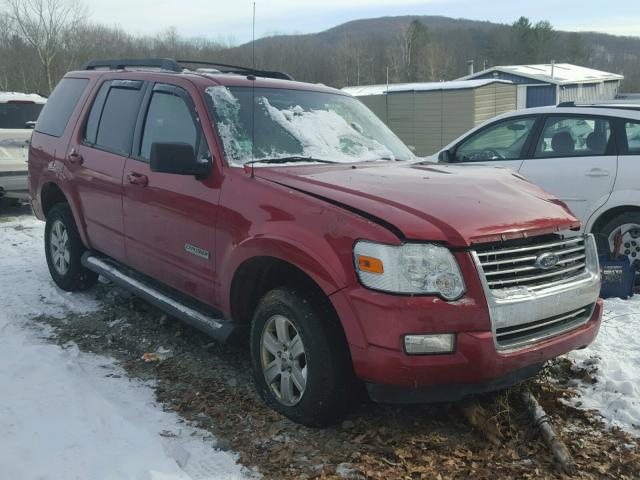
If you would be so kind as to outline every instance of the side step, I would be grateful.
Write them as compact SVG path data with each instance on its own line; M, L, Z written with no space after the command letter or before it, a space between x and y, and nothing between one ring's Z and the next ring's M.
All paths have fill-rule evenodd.
M177 318L217 340L224 343L234 343L241 334L242 326L214 316L186 303L191 303L179 299L181 294L170 292L168 288L162 288L153 281L107 257L98 256L88 251L83 254L81 261L84 267L101 275L154 305L173 317Z

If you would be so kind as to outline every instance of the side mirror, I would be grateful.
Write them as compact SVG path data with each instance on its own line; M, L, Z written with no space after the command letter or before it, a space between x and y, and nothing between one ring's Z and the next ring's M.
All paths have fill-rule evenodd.
M452 159L451 152L448 150L443 150L439 152L438 157L438 161L441 163L451 163Z
M36 124L36 121L27 121L25 124L25 128L28 129L34 129Z
M198 162L193 146L185 143L158 143L154 142L151 146L150 155L150 171L183 175L193 175L197 177L204 177L210 173L211 166L211 162Z

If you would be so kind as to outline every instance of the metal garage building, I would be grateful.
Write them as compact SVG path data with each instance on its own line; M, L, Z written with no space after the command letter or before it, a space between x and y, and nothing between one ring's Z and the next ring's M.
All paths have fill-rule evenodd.
M500 79L510 81L518 85L518 108L526 108L539 106L554 105L562 102L571 101L578 103L590 103L615 99L624 76L566 63L550 64L499 66L492 67L463 77L458 80L485 79Z
M480 123L496 115L516 109L516 85L509 81L491 78L478 80L365 86L347 87L343 90L357 97L391 128L406 144L414 146L417 154L422 156L434 153L463 133Z

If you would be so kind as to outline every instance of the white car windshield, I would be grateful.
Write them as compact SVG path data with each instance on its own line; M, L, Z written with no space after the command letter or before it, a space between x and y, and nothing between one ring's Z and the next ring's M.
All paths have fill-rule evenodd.
M359 101L346 95L292 89L212 86L206 89L206 97L218 132L222 140L229 163L233 166L240 166L248 162L264 160L286 163L288 159L299 162L304 160L343 163L378 161L413 160L415 156L389 128Z

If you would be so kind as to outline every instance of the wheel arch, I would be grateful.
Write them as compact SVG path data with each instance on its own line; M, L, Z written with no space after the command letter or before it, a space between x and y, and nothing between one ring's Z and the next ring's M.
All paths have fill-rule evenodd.
M612 219L619 215L632 211L640 213L640 206L636 205L618 205L595 215L589 221L590 226L588 231L596 236L606 224Z
M86 232L86 225L79 210L77 202L73 201L72 196L68 195L59 184L50 180L44 182L40 190L40 206L45 219L53 206L58 203L67 203L71 210L81 239L85 247L89 248L88 238Z

